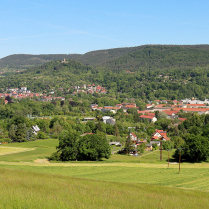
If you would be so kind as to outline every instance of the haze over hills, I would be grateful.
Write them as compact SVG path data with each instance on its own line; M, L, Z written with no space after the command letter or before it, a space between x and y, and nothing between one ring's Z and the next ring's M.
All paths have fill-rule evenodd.
M143 45L143 46L123 48L110 49L104 50L100 50L88 52L84 54L56 54L40 55L18 54L8 56L0 59L0 70L4 69L6 72L10 69L26 69L44 64L53 60L58 60L69 59L78 61L86 65L91 65L96 67L100 66L115 70L129 69L134 71L141 67L147 66L147 69L154 69L171 68L182 68L184 65L186 68L194 66L206 66L209 62L209 45Z

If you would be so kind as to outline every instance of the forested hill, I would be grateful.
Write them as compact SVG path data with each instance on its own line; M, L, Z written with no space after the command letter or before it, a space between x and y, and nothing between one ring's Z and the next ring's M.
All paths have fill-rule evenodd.
M69 59L79 61L87 65L92 65L94 66L100 64L105 63L111 60L119 58L124 55L137 51L137 50L142 47L131 47L127 48L120 48L103 50L99 50L90 52L83 54L46 54L40 55L20 54L16 54L5 57L1 59L0 60L0 70L2 69L6 70L11 69L29 69L27 68L38 66L43 64L54 60L58 60Z
M74 54L70 55L64 54L58 54L40 55L21 54L14 54L0 59L0 70L4 69L6 71L10 69L27 69L36 66L42 65L45 63L55 60L63 60L64 58L69 59L78 59L79 55L80 57L81 55Z
M51 61L42 65L43 66L34 67L20 73L12 74L4 77L0 77L0 87L2 88L9 87L13 88L22 86L23 84L29 88L32 92L38 92L47 90L56 89L60 87L67 89L78 81L84 81L89 79L85 79L90 75L95 74L96 70L91 66L87 66L79 62L73 60L69 60L64 63L58 60L59 61Z
M48 94L52 91L55 91L58 96L64 95L69 96L76 90L72 86L78 85L81 86L84 84L93 84L102 86L106 88L109 97L115 97L119 95L126 98L137 98L153 100L157 98L161 99L179 99L191 97L195 97L204 100L205 98L209 98L209 70L208 66L200 67L190 67L190 69L180 70L182 69L171 69L167 71L158 69L159 70L146 70L146 65L137 71L133 72L121 70L117 71L111 70L104 67L94 67L71 60L66 60L66 62L56 61L52 61L40 66L31 68L20 73L18 73L0 77L0 90L7 88L19 88L26 85L31 92L44 92ZM85 93L80 96L86 96ZM62 93L60 90L61 87Z
M134 52L128 54L121 57L102 64L105 67L109 69L118 71L125 70L138 71L139 69L147 71L148 70L152 71L155 70L164 70L168 71L177 69L178 70L182 70L193 69L196 67L206 67L209 63L209 45L179 46L159 45L153 46L145 46Z
M97 67L102 66L111 70L128 70L135 71L141 68L146 70L165 69L190 69L198 66L202 67L206 66L209 62L209 45L145 45L143 46L111 49L94 51L83 54L60 54L38 55L27 55L23 54L11 55L4 58L0 59L0 70L2 69L6 70L11 69L27 69L31 67L38 66L53 60L58 60L69 59L78 61L86 65L91 65Z

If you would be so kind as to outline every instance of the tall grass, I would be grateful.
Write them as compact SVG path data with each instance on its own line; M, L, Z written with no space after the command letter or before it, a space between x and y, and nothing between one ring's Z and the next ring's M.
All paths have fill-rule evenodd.
M142 184L120 183L115 183L91 180L87 180L59 175L41 174L30 171L23 171L10 169L0 168L0 188L1 186L0 195L0 208L31 208L29 209L38 208L87 208L126 208L188 208L208 208L209 200L209 193L198 191L183 190L176 188L171 188L160 186Z
M159 185L173 187L178 187L186 189L200 190L209 192L209 185L208 168L194 168L196 167L190 168L182 165L181 173L179 175L178 169L178 165L170 166L172 167L168 169L165 165L154 166L151 164L130 164L126 163L122 164L71 164L45 164L47 165L33 163L27 164L23 163L18 165L14 163L14 165L10 164L5 164L1 163L1 168L10 168L18 170L22 170L45 174L49 174L65 176L85 179L92 180L96 180L109 182L128 183L141 183L149 185Z

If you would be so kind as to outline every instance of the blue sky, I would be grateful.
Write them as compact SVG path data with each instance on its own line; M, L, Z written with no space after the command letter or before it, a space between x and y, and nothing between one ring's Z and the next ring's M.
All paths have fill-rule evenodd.
M58 0L0 0L1 5L0 20L0 58L13 54L59 54L84 53L95 50L123 47L129 47L150 44L209 44L209 15L208 11L209 5L209 1L204 0L200 1L188 0L177 0L173 1L169 0L90 0Z

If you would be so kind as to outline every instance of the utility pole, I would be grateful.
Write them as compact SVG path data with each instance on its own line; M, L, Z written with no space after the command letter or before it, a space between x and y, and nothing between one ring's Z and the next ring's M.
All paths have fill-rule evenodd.
M160 161L162 161L162 141L160 141Z
M168 153L168 169L169 167L169 151L171 150L167 149Z
M181 157L181 150L185 149L183 148L177 148L180 150L179 155L179 175L180 173L180 169Z

